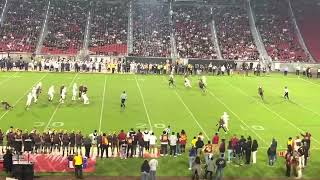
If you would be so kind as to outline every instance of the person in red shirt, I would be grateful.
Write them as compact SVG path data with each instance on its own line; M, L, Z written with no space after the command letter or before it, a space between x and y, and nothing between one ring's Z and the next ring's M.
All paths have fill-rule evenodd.
M120 148L122 144L125 143L126 139L126 132L125 134L124 130L121 130L119 134L118 135L119 146Z
M234 150L237 144L238 140L239 139L235 136L237 135L233 135L233 136L231 139L232 147Z
M214 133L216 134L214 135L212 140L212 144L217 145L219 144L219 137L218 133Z

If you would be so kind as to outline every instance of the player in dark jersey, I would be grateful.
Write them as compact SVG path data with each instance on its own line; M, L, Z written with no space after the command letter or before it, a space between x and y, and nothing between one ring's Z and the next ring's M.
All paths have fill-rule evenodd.
M260 87L259 85L258 92L258 93L262 100L264 100L264 92L261 85Z
M13 108L9 103L5 101L1 101L1 103L2 105L5 110L9 110L9 109Z
M176 87L174 80L174 79L173 75L170 75L169 80L169 87Z
M221 128L223 129L226 134L227 134L227 132L224 125L224 120L221 118L220 118L217 125L215 126L218 126L217 132L219 132Z
M199 82L199 87L203 93L204 92L206 91L206 87L202 79L200 79Z
M82 85L80 86L79 87L79 94L78 99L81 99L84 88L84 86Z
M67 131L65 131L64 134L63 133L61 140L62 138L62 147L63 157L65 153L66 150L66 154L68 157L69 151L69 145L70 141L69 134L68 135Z

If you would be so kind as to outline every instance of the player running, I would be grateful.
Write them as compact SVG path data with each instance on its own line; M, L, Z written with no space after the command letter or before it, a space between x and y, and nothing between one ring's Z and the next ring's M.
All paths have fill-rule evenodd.
M40 94L42 90L42 84L40 81L36 86L36 91L37 99L38 99Z
M75 101L77 96L77 88L78 90L77 85L76 83L73 84L72 95L72 101Z
M125 103L127 99L127 95L125 91L124 90L120 97L121 101L121 107L122 111L124 111L126 107Z
M221 117L221 120L222 118L224 122L224 126L227 131L229 131L228 124L229 119L229 115L225 112L224 113Z
M33 97L32 93L30 92L27 96L27 100L25 109L28 110L31 105Z
M205 86L207 86L207 84L206 77L204 76L202 76L201 79Z
M176 87L173 74L172 73L169 77L169 87Z
M184 86L187 88L191 88L192 87L191 84L190 80L186 77L185 76Z
M285 86L284 91L284 98L289 100L289 91L287 86Z
M258 91L258 93L262 100L264 100L264 89L263 91L262 86L259 86Z
M206 92L206 86L201 78L199 81L199 88L200 88L202 92Z
M2 105L5 110L10 110L8 109L13 108L13 106L11 106L8 102L4 101L1 101L1 103Z
M218 122L219 123L215 125L218 126L217 132L219 132L221 128L224 130L225 134L227 134L227 132L224 126L224 121L221 117Z
M51 101L53 100L54 95L55 91L54 90L54 86L53 85L51 86L50 87L48 91L48 100Z
M37 101L37 89L35 85L32 89L31 93L33 98L35 104Z
M67 89L65 86L61 86L60 90L60 94L61 98L60 98L59 102L63 104L66 97Z

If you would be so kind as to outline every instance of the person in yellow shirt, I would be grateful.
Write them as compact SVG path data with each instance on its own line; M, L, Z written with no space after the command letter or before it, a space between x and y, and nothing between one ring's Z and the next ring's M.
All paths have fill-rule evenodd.
M74 161L75 173L75 177L81 179L83 178L82 169L83 162L83 158L81 154L77 153L76 154L74 157Z
M197 143L197 138L195 137L194 136L191 142L192 147L195 147L196 141Z

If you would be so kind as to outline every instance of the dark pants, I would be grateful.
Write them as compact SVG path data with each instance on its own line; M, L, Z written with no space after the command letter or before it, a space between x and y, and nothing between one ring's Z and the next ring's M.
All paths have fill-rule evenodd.
M286 93L284 94L284 98L285 98L289 99L289 97L288 93Z
M82 169L82 165L75 165L75 177L78 178L83 178Z
M88 159L90 157L90 153L91 145L85 145L85 155Z
M106 156L108 159L108 145L101 145L101 159L103 157L104 153L105 152L106 152Z
M174 155L175 157L176 153L176 145L172 146L170 144L170 155Z
M221 128L225 131L223 132L226 132L226 129L221 125L220 125L217 131L219 132Z
M168 152L166 151L168 151L167 146L169 145L165 144L161 144L161 154L166 155L167 155Z
M286 164L286 176L289 177L290 177L291 173L291 165L289 164L290 165Z

